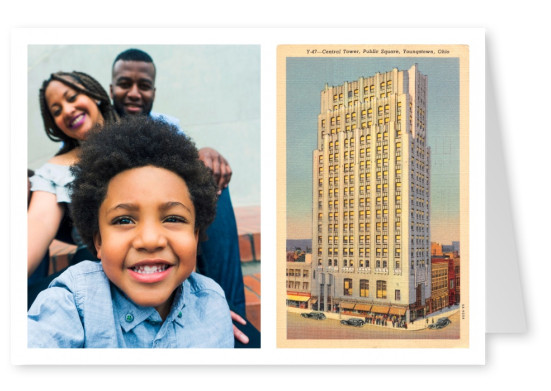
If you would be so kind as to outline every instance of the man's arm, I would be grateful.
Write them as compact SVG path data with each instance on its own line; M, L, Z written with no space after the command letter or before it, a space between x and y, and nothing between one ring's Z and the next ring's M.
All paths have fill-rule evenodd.
M199 158L213 173L219 189L219 193L228 186L231 179L232 173L231 167L227 161L219 152L212 148L207 147L199 149ZM174 117L154 112L150 113L151 118L157 119L161 119L175 126L180 132L184 133L181 128L178 119Z
M213 173L220 192L227 187L231 179L232 173L231 167L225 158L219 153L215 150L211 148L206 147L199 150L199 158Z
M233 326L233 331L235 339L239 341L244 344L248 344L249 340L248 336L246 335L234 325ZM246 325L246 321L240 316L236 313L230 310L230 314L233 322L234 321L235 321L243 325Z

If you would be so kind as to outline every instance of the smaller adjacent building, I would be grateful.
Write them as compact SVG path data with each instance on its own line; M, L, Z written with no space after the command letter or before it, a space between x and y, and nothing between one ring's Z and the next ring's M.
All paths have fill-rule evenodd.
M448 259L441 256L432 256L432 279L430 307L429 311L430 313L438 311L448 306L449 305L448 286L449 279L448 276L448 268L449 264Z
M431 256L443 256L442 247L442 245L438 243L434 242L432 242L431 245Z
M459 303L460 301L460 256L456 256L458 257L454 257L454 261L455 279L455 288L456 302Z
M445 254L449 259L448 270L449 270L448 274L449 282L448 286L449 290L449 305L453 305L459 302L459 288L458 284L459 280L459 264L460 258L457 251L453 251Z
M439 256L432 256L431 262L432 264L432 284L431 288L430 313L438 311L446 307L459 303L460 295L460 258L457 251L445 253Z
M311 296L312 273L311 266L311 254L305 253L296 254L294 253L287 253L286 274L287 300L287 306L307 309L309 307Z

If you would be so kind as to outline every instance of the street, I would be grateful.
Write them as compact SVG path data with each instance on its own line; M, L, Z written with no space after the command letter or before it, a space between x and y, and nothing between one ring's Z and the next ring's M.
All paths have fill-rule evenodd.
M287 338L290 339L459 339L459 313L457 312L448 317L452 323L442 329L433 330L433 329L412 330L396 329L391 326L387 327L376 326L371 324L360 327L341 325L339 320L328 318L324 320L309 319L301 317L299 313L287 312Z

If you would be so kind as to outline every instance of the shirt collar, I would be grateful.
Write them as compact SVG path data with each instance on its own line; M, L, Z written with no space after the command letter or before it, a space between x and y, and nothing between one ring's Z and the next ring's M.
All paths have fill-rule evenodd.
M129 332L138 325L148 319L153 322L157 322L162 323L162 319L154 307L145 307L137 305L122 292L115 285L111 284L112 288L112 292L113 304L115 309L115 313L121 327L125 332ZM185 297L188 297L184 293L183 285L180 285L176 290L172 307L165 321L168 322L174 321L183 327L183 311L185 307Z

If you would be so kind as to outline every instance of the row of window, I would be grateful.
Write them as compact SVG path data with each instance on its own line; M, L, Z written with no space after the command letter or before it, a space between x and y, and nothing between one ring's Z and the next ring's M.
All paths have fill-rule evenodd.
M375 250L375 256L380 257L388 258L388 248L386 247L382 248L378 247ZM329 247L327 250L328 256L332 257L335 256L339 256L339 248L335 247ZM359 248L359 257L367 256L371 256L371 248L370 247L366 248ZM343 257L354 257L354 248L343 248ZM401 248L394 248L394 258L400 258L401 254ZM318 256L323 256L323 249L318 247Z
M371 224L368 220L368 222L359 222L359 229L360 233L366 232L368 233L365 237L366 243L369 243L370 236L369 232L371 229ZM342 226L341 233L351 233L353 234L355 230L354 223L349 223L345 222ZM339 225L329 223L327 233L333 233L337 234L339 231ZM401 227L401 221L399 220L394 222L395 231L399 232ZM386 225L382 229L383 233L384 232L388 231L388 222L382 222ZM380 222L376 222L376 231L381 232ZM360 234L359 239L360 244L363 244L364 238L364 235ZM318 224L318 233L322 233L322 229ZM420 230L421 232L425 232L425 230ZM413 232L413 226L412 229Z
M375 235L377 245L381 243L386 244L388 241L388 235ZM349 242L353 245L355 236L342 235L343 243L346 244ZM341 236L334 235L336 236L329 235L327 238L329 243L332 244L333 242L337 245ZM401 235L396 233L395 237L395 241L399 243L401 239ZM365 235L365 239L369 241L371 235ZM322 236L318 236L318 242L322 241ZM359 236L363 238L364 236Z
M388 179L389 174L388 165L388 158L383 159L378 159L374 171L376 179ZM372 175L371 169L368 162L366 170L363 165L360 165L359 183L370 182ZM338 166L329 166L329 184L332 185L339 186L339 181L340 175L338 171ZM396 182L400 184L402 171L399 158L394 169ZM354 184L356 179L355 174L346 174L342 176L345 184ZM324 170L321 166L318 171L318 184L321 185L324 183L324 178L323 174ZM347 166L344 171L345 173L353 170L354 165L352 162L352 170L350 170ZM426 181L428 185L428 179Z
M360 135L360 146L370 143L372 139L371 134L371 122L366 131L361 131L365 134ZM385 128L386 129L379 129L376 134L376 141L388 141L389 137L389 130ZM353 148L355 145L355 137L347 135L344 141L344 149ZM340 145L338 138L334 140L330 141L328 147L331 149L335 148L338 149ZM397 130L395 135L397 139L401 135L401 131ZM353 134L352 129L347 129L347 133ZM366 128L366 126L362 126L362 128Z
M388 204L388 186L385 187L386 191L382 192L383 196L380 196L381 192L380 187L378 188L377 195L374 202L378 205L384 204ZM358 203L360 208L363 209L365 205L369 211L372 198L360 198ZM343 204L344 208L353 207L355 206L355 199L344 199ZM333 209L333 207L338 210L339 206L339 200L329 200L328 205L329 209ZM395 202L400 203L402 199L400 191L395 196ZM418 199L421 204L425 201L421 199Z
M369 93L375 93L376 84L370 84L365 86L364 86L363 90L364 94ZM381 90L385 89L389 90L388 89L392 87L392 80L388 80L386 81L380 82L379 86ZM357 97L359 94L359 90L360 89L356 88L353 90L349 90L347 95L349 98L355 96L353 97ZM341 100L344 98L344 94L345 93L341 92L339 94L335 93L333 96L333 100L336 101Z
M380 218L387 219L389 215L389 211L388 207L383 209L375 209L375 218ZM367 209L368 210L360 210L358 217L361 219L370 219L372 215L371 210ZM343 214L344 220L346 221L354 219L355 215L355 211L345 211ZM338 212L328 212L328 219L330 222L338 220L340 216ZM401 217L402 210L398 205L395 210L395 217L397 218ZM318 221L323 219L323 212L318 212ZM418 212L416 218L422 219L421 218ZM410 216L413 217L413 211ZM427 221L429 216L427 215ZM362 228L362 226L359 227Z
M287 288L290 289L300 290L307 291L309 290L309 282L297 281L287 281Z
M389 131L387 130L377 132L376 137L376 141L389 141ZM355 144L355 137L345 138L344 143L344 149L354 148ZM367 133L369 134L360 136L360 146L364 145L372 140L370 132ZM339 148L340 144L339 140L329 141L328 146L330 150ZM396 147L399 148L401 147L401 143L402 142L398 141ZM320 158L324 158L321 155Z
M364 210L359 210L358 216L359 214L360 219L371 216L371 211L369 205L368 208ZM349 211L344 211L343 214L344 219L347 220L348 218L352 219L355 217L355 213L354 209ZM340 215L338 211L328 213L329 219L331 222L333 219L337 220ZM382 211L383 216L388 215L388 209L375 209L376 215L380 215L378 212ZM401 208L398 206L396 209L396 214L401 213ZM319 217L322 218L323 214L319 212ZM388 205L386 201L383 205L384 206ZM380 205L379 201L376 205ZM420 212L417 213L418 217Z
M376 222L375 228L377 233L378 232L388 233L388 222L383 222L381 226L381 222ZM339 232L339 228L338 224L328 224L328 234L335 233L335 238L341 237L336 234ZM342 233L354 233L354 222L349 224L343 224ZM399 242L401 237L399 233L401 225L398 220L395 224L395 233L397 241ZM366 243L368 243L370 239L370 233L364 235L360 234L358 237L360 243L363 243L365 238ZM360 228L365 228L369 231L371 227L371 222L364 223L360 223ZM318 225L318 233L322 233L322 225ZM350 238L352 241L355 236L350 236ZM319 235L318 238L322 238Z
M360 102L360 97L356 94L357 88L354 92L354 96L352 91L348 91L348 107L352 107L357 106ZM333 109L335 110L344 109L344 101L342 100L344 97L343 93L338 94L340 95L333 95L334 101ZM364 91L363 102L366 103L370 102L373 104L376 98L376 94L375 91ZM386 91L380 91L378 94L378 98L382 99L383 98L392 96L392 89L387 87ZM337 96L336 100L335 96Z
M381 191L386 192L388 191L388 180L383 177L377 178L376 187L376 192L380 193ZM366 185L359 186L359 195L365 195L367 189L368 199L370 198L371 182ZM331 199L333 197L338 198L339 197L340 187L333 188L329 187L328 194ZM350 196L354 196L355 189L354 185L349 187L343 187L344 197ZM318 198L322 200L324 192L323 189L318 189ZM395 183L397 192L401 190L401 183L397 180ZM416 193L419 194L420 190Z
M442 290L443 289L447 289L448 284L447 281L447 277L441 278L435 278L434 275L433 275L431 283L432 283L432 291Z
M379 268L388 269L388 261L385 259L379 259L375 261L375 268ZM361 268L371 268L371 261L368 259L360 259L358 266ZM354 267L354 259L343 259L343 267ZM339 259L328 259L328 266L337 267L339 266ZM399 270L401 265L400 260L395 260L394 268ZM318 266L322 266L322 262L320 258L318 261Z
M396 136L397 138L401 136L401 131L402 127L401 124L402 116L398 114L395 119L391 121L391 119L389 116L378 118L376 122L372 121L372 120L360 122L359 127L361 130L365 130L369 131L375 125L384 129L388 132L388 125L392 122L396 131ZM343 128L339 125L332 127L328 130L323 127L321 129L321 133L320 133L322 137L328 134L335 135L339 134L344 131L347 132L354 132L358 128L358 123L351 123L353 124L343 126L345 127Z
M374 164L376 172L380 172L385 171L384 175L388 175L389 160L387 152L381 155L378 153L375 160L367 159L360 159L359 164L360 178L371 177L371 164ZM329 176L338 178L340 165L334 164L328 166L328 170ZM342 166L344 173L353 172L356 165L356 162L347 162ZM396 174L398 177L402 173L401 168L401 155L396 156L395 165ZM322 178L325 171L323 164L320 164L318 168L318 176ZM330 163L332 163L334 159L330 159ZM345 179L348 179L348 175L345 175ZM354 179L353 173L351 178ZM413 177L413 170L412 172L412 179ZM417 175L423 175L422 173Z
M377 107L377 115L389 115L391 106L389 102L385 104L379 104ZM373 115L373 110L375 107L373 104L368 107L361 110L360 114L362 119L369 118ZM357 117L357 111L352 111L354 112L344 114L346 122L355 121ZM341 115L331 117L330 121L331 125L338 125L341 121ZM344 102L335 101L333 107L334 110L336 110L344 108ZM375 94L371 94L363 99L364 102L374 102ZM402 102L398 101L396 104L396 110L397 114L401 114L402 108ZM379 97L383 98L390 96L391 91L386 90L380 93ZM360 100L356 99L348 102L348 106L352 107L358 104ZM417 115L424 118L424 109L422 107L418 107ZM322 120L322 126L326 126L325 120ZM354 98L358 98L356 94Z
M308 278L309 276L309 270L307 269L286 269L286 276L295 277L299 277Z
M340 118L336 121L334 121L335 117L331 117L331 134L340 133L342 129L339 126L341 125ZM381 117L377 118L376 124L379 125L386 124L390 123L390 117L386 111L384 117L381 113ZM350 125L346 125L343 129L349 132L356 129L358 125L355 116L352 120L356 123L351 123ZM373 127L373 121L365 119L365 122L360 122L360 128L365 129ZM395 123L402 120L402 116L397 114ZM325 120L322 118L321 123L322 131L325 127ZM345 122L350 122L349 118ZM347 118L349 115L347 113ZM364 120L364 117L361 118ZM371 116L368 117L371 118Z
M388 254L381 255L380 250L376 256L382 259L375 259L375 269L384 269L388 270ZM371 264L369 259L360 258L358 261L359 263L359 268L370 268ZM425 266L426 264L425 259L418 259L415 261L411 259L411 269L414 270L414 264L418 266ZM328 261L327 266L332 267L339 267L339 259L329 258ZM343 267L354 267L354 259L343 259ZM397 259L394 260L394 266L395 270L401 269L401 260L399 256L396 256ZM317 267L323 267L323 262L322 258L318 258ZM365 256L370 256L369 250L366 250ZM323 256L318 250L318 257ZM331 254L328 256L338 256L338 254ZM362 257L365 255L361 255Z
M369 280L363 279L359 280L359 288L356 294L355 293L353 284L353 280L349 278L345 278L343 282L343 296L349 296L370 297L370 287ZM378 299L387 299L387 282L382 280L377 280L375 286L375 297ZM394 301L400 301L401 297L400 290L394 290Z

